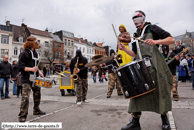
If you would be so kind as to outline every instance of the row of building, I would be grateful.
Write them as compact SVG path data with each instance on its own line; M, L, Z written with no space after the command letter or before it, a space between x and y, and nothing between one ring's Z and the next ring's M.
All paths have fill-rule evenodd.
M53 33L48 31L48 29L45 29L45 31L40 30L29 27L26 24L22 23L21 26L11 24L10 21L6 21L6 25L0 25L0 37L1 41L0 50L0 61L2 61L5 54L9 56L9 61L11 62L15 60L18 60L19 55L23 50L23 45L25 42L27 37L29 36L33 36L37 38L37 42L41 45L41 49L37 50L40 55L44 54L41 60L42 65L43 64L50 64L51 62L55 63L64 64L66 60L67 61L72 59L75 55L76 50L79 49L81 50L83 55L87 58L89 63L91 61L93 56L100 54L105 55L103 56L109 55L110 46L103 46L104 43L93 43L87 40L88 39L79 38L74 36L74 33L63 30L58 31Z
M9 56L9 62L11 62L15 60L18 60L19 55L23 50L23 45L25 42L27 37L29 36L33 36L37 38L37 42L41 45L41 49L38 50L38 51L40 55L44 54L42 60L41 58L41 63L44 64L56 63L63 64L67 61L72 59L75 55L76 50L79 49L82 51L83 56L85 56L88 60L89 63L92 59L92 57L98 54L101 54L105 56L109 56L109 54L110 46L103 46L103 43L93 43L87 40L88 39L79 38L74 36L74 33L63 30L58 31L53 33L48 31L48 29L45 29L45 31L40 30L29 27L23 23L22 22L21 26L10 24L10 21L6 21L6 25L0 25L0 37L1 41L0 46L0 61L2 61L5 54ZM183 43L184 43L186 47L190 47L190 53L194 53L194 32L187 32L186 30L186 33L178 36L174 36L175 40L179 40ZM171 47L174 46L175 47L177 45L173 44L172 43Z

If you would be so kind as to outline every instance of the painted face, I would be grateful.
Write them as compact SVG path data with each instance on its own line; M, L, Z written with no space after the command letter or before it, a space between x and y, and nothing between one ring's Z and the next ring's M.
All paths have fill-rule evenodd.
M134 13L132 18L134 23L137 28L144 24L145 22L145 16L139 12L136 12Z

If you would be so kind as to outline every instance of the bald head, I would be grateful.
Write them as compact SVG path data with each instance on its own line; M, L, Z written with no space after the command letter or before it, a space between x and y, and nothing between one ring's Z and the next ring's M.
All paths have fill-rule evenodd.
M4 62L8 62L8 55L4 55L3 58Z

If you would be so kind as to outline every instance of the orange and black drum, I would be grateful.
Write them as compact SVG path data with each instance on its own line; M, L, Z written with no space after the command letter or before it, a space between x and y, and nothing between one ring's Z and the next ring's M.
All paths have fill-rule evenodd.
M45 78L37 77L35 81L35 86L40 87L51 88L53 83L52 80L48 79L50 78Z
M126 99L128 99L138 97L148 93L151 92L156 89L155 87L155 83L152 79L148 71L144 61L145 60L141 59L139 60L133 61L120 67L116 69L116 75L119 80L119 82L122 88L123 93Z

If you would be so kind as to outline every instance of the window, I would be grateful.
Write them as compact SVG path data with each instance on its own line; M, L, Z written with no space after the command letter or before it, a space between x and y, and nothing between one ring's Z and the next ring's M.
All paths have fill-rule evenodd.
M81 51L81 46L80 49Z
M18 48L16 47L14 47L14 55L18 55Z
M40 40L37 40L37 43L40 44Z
M19 42L22 43L23 43L23 37L19 37Z
M71 41L71 46L73 46L73 41Z
M49 42L45 41L45 47L49 47Z
M24 52L23 51L23 48L20 48L20 53Z
M55 42L54 47L57 48L58 46L57 42L56 44Z
M67 50L64 50L64 55L67 55Z
M91 53L91 48L90 50L90 55Z
M73 50L71 53L71 56L73 56Z
M70 46L70 40L68 40L68 46Z
M85 52L85 48L83 48L83 54Z
M58 58L58 52L55 52L55 58Z
M89 53L89 49L87 47L87 53Z
M59 44L59 48L61 48L62 47L60 42Z
M67 44L67 39L64 39L64 42L66 46Z
M61 58L61 52L58 52L58 58Z
M1 57L2 59L4 55L8 55L9 54L9 50L7 49L1 49Z
M93 51L94 51L92 48L92 53L93 55Z
M8 43L9 39L9 36L5 35L1 35L1 43L5 44L9 44L9 41Z

